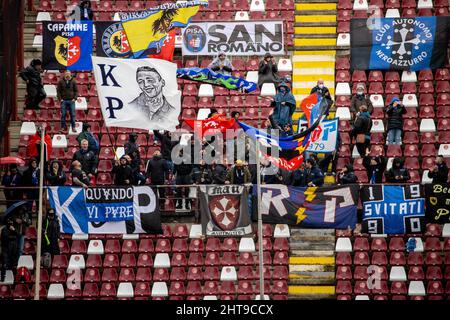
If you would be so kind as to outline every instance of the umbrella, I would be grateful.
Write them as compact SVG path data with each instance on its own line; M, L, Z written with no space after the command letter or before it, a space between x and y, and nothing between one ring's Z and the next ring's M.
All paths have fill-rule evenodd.
M12 215L13 212L20 207L27 204L29 202L23 200L21 201L16 202L9 207L7 209L2 217L0 221L1 221L4 223L6 222L6 218L11 215Z
M0 165L9 164L16 164L21 166L25 165L25 161L22 159L18 157L15 157L10 156L6 157L0 158Z

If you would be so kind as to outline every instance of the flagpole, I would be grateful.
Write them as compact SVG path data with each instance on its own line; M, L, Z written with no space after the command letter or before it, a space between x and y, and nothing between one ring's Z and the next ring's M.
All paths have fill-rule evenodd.
M37 233L37 246L36 255L35 278L35 287L34 300L39 300L40 284L41 257L42 235L42 224L43 196L43 191L44 169L44 164L46 159L44 158L45 138L45 128L46 127L42 126L41 137L40 161L39 168L39 201L38 210Z
M108 136L113 149L114 154L116 159L119 160L117 156L116 150L117 150L116 144L115 141L112 140L110 132L108 126L107 126L105 121L103 119L103 122L105 126L106 131Z
M259 268L259 275L260 293L259 291L260 299L258 300L264 300L264 287L263 254L263 232L261 202L261 183L260 162L259 157L260 151L258 138L255 142L256 153L255 157L256 161L257 170L257 199L258 221L258 236ZM262 128L258 121L258 129ZM258 109L258 115L261 113ZM257 117L260 119L261 121L261 117Z

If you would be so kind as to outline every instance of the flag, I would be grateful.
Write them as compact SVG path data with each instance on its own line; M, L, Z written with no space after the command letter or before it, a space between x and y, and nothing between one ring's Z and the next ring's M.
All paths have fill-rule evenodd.
M196 0L191 1L172 3L166 3L154 8L138 12L124 12L120 13L120 17L135 59L146 55L159 53L163 45L165 38L170 30L175 27L184 27L189 24L191 19L199 10L201 6L208 6L208 0Z
M248 213L248 192L246 186L236 185L227 185L225 186L200 186L200 192L199 196L202 226L202 234L208 236L244 236L252 233L252 227L250 217Z
M289 160L279 157L274 157L266 155L263 156L270 161L273 164L279 168L282 169L286 170L291 171L298 169L303 162L304 160L303 154L301 154Z
M225 134L227 130L235 128L235 119L226 117L220 114L215 114L208 119L202 120L195 120L191 119L183 120L192 128L193 128L195 133L200 137L207 135L213 135L219 133Z
M300 107L304 113L307 120L308 124L311 124L311 112L314 107L321 101L321 96L315 93L313 93L301 101Z
M91 58L93 45L93 26L92 21L62 22L43 21L43 48L42 57L43 63L43 69L48 70L57 70L88 71L92 70Z
M106 126L113 127L123 127L137 129L174 131L177 125L181 107L181 93L178 89L176 74L177 65L168 61L156 59L118 59L98 57L92 57L94 73L101 109Z
M174 52L175 48L175 44L176 30L172 29L168 34L164 41L163 45L159 54L149 55L149 58L160 59L170 61L174 60L173 59Z
M443 67L447 58L447 50L449 38L449 30L448 25L450 20L449 16L431 16L427 17L351 19L351 34L351 68L359 70L379 69L390 70L404 70L415 71L425 69L434 69Z
M180 78L193 81L197 81L211 84L217 86L223 87L230 90L237 90L242 92L249 93L257 89L257 83L247 81L247 80L229 75L225 75L220 73L217 73L207 68L199 68L195 67L193 68L179 68L177 71L177 76Z
M101 57L120 58L128 58L132 57L132 54L125 31L123 29L121 22L111 21L95 22L96 32L96 55Z

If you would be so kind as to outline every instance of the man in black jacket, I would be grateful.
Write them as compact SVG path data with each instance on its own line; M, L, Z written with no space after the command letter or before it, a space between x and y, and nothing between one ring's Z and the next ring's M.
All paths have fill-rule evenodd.
M329 105L333 104L332 103L332 100L331 95L328 88L324 85L324 80L322 79L318 79L317 84L316 86L312 88L310 94L316 93L320 96L326 99Z
M60 254L59 243L58 243L60 236L60 227L58 219L53 208L49 208L47 212L46 218L43 222L43 230L42 245L42 249L43 253L50 253L52 256Z
M227 166L223 164L213 161L211 167L213 184L221 185L225 184L225 181L227 173Z
M11 270L17 267L19 256L18 238L20 235L16 230L14 226L14 222L12 218L8 218L6 225L1 231L1 253L2 267L0 273L0 282L4 282L6 273L6 270Z
M403 114L407 113L405 108L397 97L394 97L389 105L386 107L385 111L387 115L387 135L386 144L396 144L400 145L402 142L403 118Z
M78 88L77 84L70 71L68 70L64 72L64 77L60 79L57 85L57 98L61 105L61 130L67 130L66 121L66 114L68 110L69 112L72 132L76 132L75 125L76 118L75 109L75 103L78 97Z
M31 109L39 109L39 104L46 98L46 94L42 82L41 74L42 70L42 64L41 60L37 59L33 59L28 67L21 71L20 70L19 76L26 82L27 86L27 91L26 108Z
M367 171L367 175L368 177L369 183L373 184L378 183L382 183L383 181L383 175L386 168L387 163L386 158L380 155L376 156L370 156L370 150L368 149L367 148L365 157L363 159L363 165Z
M165 180L166 174L169 169L168 169L166 161L162 158L160 150L156 150L153 155L152 159L148 160L147 164L146 173L147 178L150 178L150 182L152 186L159 185L165 185ZM159 201L160 207L163 207L165 202L165 187L157 187L155 191L158 190L159 196Z
M188 185L192 184L192 178L193 166L190 159L185 159L179 164L175 164L174 168L174 172L176 175L176 186L184 185ZM189 187L177 187L176 192L176 209L183 209L183 199L188 198L189 194ZM186 205L188 210L191 203L191 201L189 198ZM180 158L183 158L183 150L180 150Z
M212 172L210 168L206 163L205 160L201 160L199 165L198 166L194 166L193 173L193 178L194 184L211 184L212 182Z
M115 176L114 181L115 185L120 186L131 185L133 181L133 173L131 168L127 161L126 156L121 156L120 161L116 161L113 168L112 173L116 175Z
M97 170L98 162L99 162L98 157L93 151L89 151L88 148L88 144L89 146L88 140L85 139L81 141L81 149L74 153L73 160L74 161L78 161L81 163L82 171L84 171L90 179L96 175L97 174Z
M179 142L178 140L172 141L172 136L171 132L165 130L163 134L162 134L157 130L153 130L154 134L157 139L161 141L161 152L162 156L167 162L170 171L173 172L174 168L174 167L171 154L173 149Z
M353 167L351 164L346 164L348 165L345 165L341 172L338 175L338 184L352 184L357 183L358 179L359 178L355 175Z
M372 121L366 105L361 105L359 108L359 112L357 113L356 118L354 122L352 131L350 133L350 137L355 137L356 141L356 147L359 153L362 157L365 153L365 151L370 145L370 133L372 126ZM364 136L363 142L358 140L360 136Z
M428 178L431 178L433 184L440 183L447 183L448 181L448 174L449 170L443 156L439 154L435 160L435 167L431 169L428 173Z
M404 167L404 163L402 159L398 157L396 157L395 159L394 157L392 168L388 170L385 174L386 178L386 182L391 183L405 183L411 178L409 174L408 169Z

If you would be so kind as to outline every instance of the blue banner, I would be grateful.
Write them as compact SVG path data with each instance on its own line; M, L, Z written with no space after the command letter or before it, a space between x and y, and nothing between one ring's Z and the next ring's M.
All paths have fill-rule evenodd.
M322 188L314 187L294 187L282 185L261 185L261 196L262 202L261 206L263 221L267 223L286 224L309 228L337 228L341 229L354 228L357 221L357 207L359 186L355 185L340 187L326 187ZM258 212L255 199L253 212L255 219ZM256 197L256 188L253 188L253 192L254 200Z
M435 69L443 66L447 57L447 51L449 36L448 23L450 18L446 16L423 16L425 17L351 19L351 56L352 68L360 70L377 69L409 70L414 71L426 69Z
M60 222L60 227L61 233L75 234L115 234L138 233L162 233L161 226L160 215L157 197L151 187L147 186L138 186L134 187L112 187L90 188L85 189L77 187L48 187L48 194L50 206L55 209L55 212Z
M333 119L331 120L323 120L317 128L312 132L310 139L309 147L305 150L309 152L324 153L331 153L335 151L337 146L338 128L338 123L339 119ZM308 128L307 120L299 118L298 123L298 132L300 133Z
M177 77L182 78L187 80L196 81L207 83L217 86L223 87L230 90L237 90L242 92L249 93L257 89L257 84L253 82L250 82L244 79L229 75L227 75L215 72L207 68L199 68L196 67L192 68L181 68L177 69Z
M363 207L363 231L372 234L401 234L422 233L424 229L425 213L425 201L423 192L419 185L406 185L402 186L384 185L364 186L361 190L361 199Z

